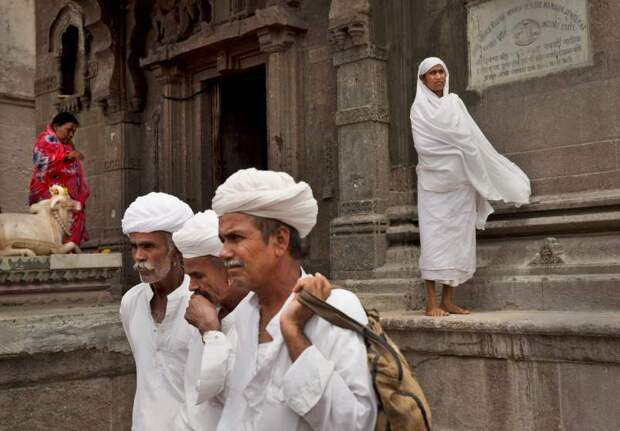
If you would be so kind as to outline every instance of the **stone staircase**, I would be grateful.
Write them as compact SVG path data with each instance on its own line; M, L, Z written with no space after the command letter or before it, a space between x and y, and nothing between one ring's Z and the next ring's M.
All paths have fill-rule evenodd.
M411 361L431 404L435 431L471 430L521 430L528 431L567 430L620 430L620 410L617 403L620 398L620 200L614 196L594 196L588 203L562 196L560 205L552 199L520 209L500 208L478 237L478 269L475 277L455 291L457 303L473 310L471 315L430 318L423 315L424 291L417 267L419 240L414 206L391 207L388 216L386 263L375 271L372 280L346 280L339 282L358 294L366 306L382 311L383 324Z

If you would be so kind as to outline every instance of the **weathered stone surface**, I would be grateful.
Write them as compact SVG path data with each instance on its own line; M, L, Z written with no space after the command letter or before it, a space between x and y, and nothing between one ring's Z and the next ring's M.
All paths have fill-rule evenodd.
M20 212L27 211L28 187L32 165L32 147L35 135L34 79L35 75L35 25L34 20L35 4L34 0L7 0L0 5L0 136L3 143L3 157L0 163L0 212Z
M499 311L438 319L426 317L419 313L383 313L383 326L406 354L429 400L434 420L434 430L507 430L546 431L551 429L612 431L618 428L620 415L614 405L620 390L620 316L619 312L519 312Z
M60 255L50 255L50 270L63 269L96 268L102 268L106 267L111 268L118 268L122 266L121 253L99 253L95 254L86 253L82 254Z
M42 308L5 307L0 314L0 411L2 418L0 429L9 431L61 429L66 430L126 430L130 428L132 402L135 384L134 367L130 349L118 318L118 305L103 307L86 307L73 309L48 307Z
M441 319L427 317L421 312L385 313L382 317L385 326L402 349L442 355L468 356L522 360L545 360L582 361L620 363L620 314L616 311L598 312L546 311L508 311L480 312L465 316L454 315Z

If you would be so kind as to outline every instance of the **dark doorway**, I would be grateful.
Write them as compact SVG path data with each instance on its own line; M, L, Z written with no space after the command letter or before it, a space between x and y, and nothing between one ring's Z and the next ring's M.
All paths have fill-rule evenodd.
M75 93L75 80L78 46L79 30L74 26L69 26L61 36L62 48L60 64L62 80L61 85L61 94L66 95L71 95Z
M206 148L203 183L204 201L208 206L216 188L229 176L240 169L251 167L259 169L268 169L268 162L265 67L259 66L235 75L207 82L209 89L206 93L207 119Z

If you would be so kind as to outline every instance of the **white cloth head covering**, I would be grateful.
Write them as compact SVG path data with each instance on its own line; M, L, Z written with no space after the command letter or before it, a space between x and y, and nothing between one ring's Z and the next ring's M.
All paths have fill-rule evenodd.
M488 215L494 211L487 200L501 200L519 205L528 203L531 191L529 178L519 167L496 151L472 118L461 99L455 93L449 93L449 72L444 62L436 57L430 57L421 62L418 71L416 96L412 106L410 115L414 144L419 157L417 169L419 185L426 190L437 192L444 192L456 190L464 184L470 183L477 191L477 228L483 229ZM442 65L446 73L446 81L442 97L438 96L425 85L420 77L436 65Z
M211 210L197 213L185 223L181 229L172 234L172 238L177 248L182 254L184 258L192 258L202 256L219 256L222 246L218 233L219 227L218 218L215 212Z
M193 216L193 212L189 205L174 196L165 193L157 192L151 192L138 198L130 204L125 213L121 222L124 235L136 232L147 233L162 231L173 233L180 229L186 221Z
M443 92L444 96L449 93L449 74L448 69L444 62L440 58L436 57L428 57L420 63L418 70L417 89L418 92L423 91L428 98L429 94L428 93L435 95L435 99L439 99L423 82L420 77L425 74L433 67L437 65L441 65L444 69L446 73L446 77Z
M308 235L316 223L318 210L317 203L313 196L310 186L304 182L297 182L287 173L250 168L238 171L229 177L217 190L212 202L212 209L220 216L227 213L239 212L260 217L276 219L296 229L302 238Z

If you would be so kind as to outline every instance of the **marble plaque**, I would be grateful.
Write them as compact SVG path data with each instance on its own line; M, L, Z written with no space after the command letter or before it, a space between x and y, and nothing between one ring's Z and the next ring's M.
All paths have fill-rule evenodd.
M494 85L520 80L591 64L590 35L588 9L588 0L492 0L473 3L468 6L467 35L468 39L469 79L469 89L480 89Z

